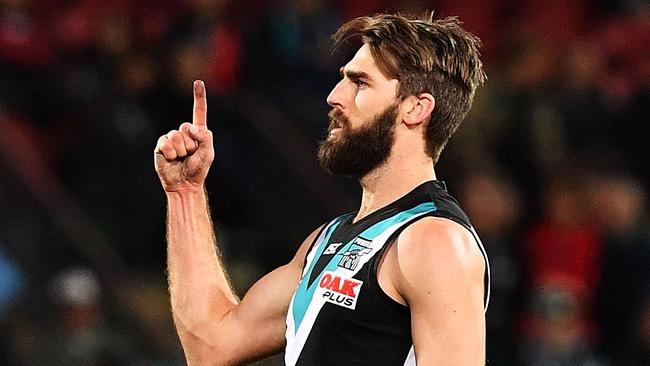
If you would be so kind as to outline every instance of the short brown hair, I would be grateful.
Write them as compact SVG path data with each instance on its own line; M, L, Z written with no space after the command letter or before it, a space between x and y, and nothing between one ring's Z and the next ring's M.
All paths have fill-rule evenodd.
M486 79L479 56L480 39L463 29L457 17L449 17L442 19L434 19L432 11L420 17L412 17L400 15L382 14L357 18L342 25L332 37L335 49L350 38L358 38L367 45L384 76L399 80L399 97L429 93L435 98L436 104L426 129L425 136L427 152L436 164L442 150L471 107L475 91Z

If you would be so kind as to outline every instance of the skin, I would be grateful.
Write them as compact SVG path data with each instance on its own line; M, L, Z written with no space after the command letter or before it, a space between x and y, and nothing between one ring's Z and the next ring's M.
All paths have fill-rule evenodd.
M281 351L284 346L285 319L291 297L298 284L305 255L318 230L309 235L301 245L292 261L265 276L250 289L240 302L229 284L218 254L204 189L204 181L214 157L212 134L207 128L205 86L198 80L194 86L194 105L193 122L184 124L159 139L155 149L155 165L168 200L168 270L173 317L189 365L229 365L259 358ZM483 305L483 287L484 261L471 234L459 225L447 219L426 218L416 222L403 231L382 260L378 274L380 285L387 295L411 310L414 348L418 365L485 365L485 323ZM356 221L396 200L423 182L436 178L431 158L426 155L423 130L436 102L429 93L419 95L401 98L396 121L395 140L388 161L360 179L363 194ZM365 44L341 70L342 78L327 98L328 105L344 113L351 125L332 130L328 139L336 139L347 129L357 128L396 101L398 81L382 74Z

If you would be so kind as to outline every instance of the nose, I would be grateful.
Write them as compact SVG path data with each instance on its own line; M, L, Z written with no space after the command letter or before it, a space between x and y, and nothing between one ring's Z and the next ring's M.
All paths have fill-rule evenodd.
M343 106L343 84L344 80L340 80L334 87L329 94L326 100L328 105L333 108L337 107L342 110Z

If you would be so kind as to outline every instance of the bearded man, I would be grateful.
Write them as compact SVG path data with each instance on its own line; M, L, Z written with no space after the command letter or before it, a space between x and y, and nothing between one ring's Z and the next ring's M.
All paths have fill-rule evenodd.
M231 365L257 359L284 350L286 365L485 365L485 313L489 297L489 269L487 256L469 220L436 176L434 167L443 149L471 106L475 90L485 79L478 51L479 40L463 29L455 18L434 20L432 14L417 18L383 14L355 19L343 25L333 36L336 48L347 40L357 38L362 44L352 59L341 68L341 79L326 99L331 108L328 134L317 155L327 173L357 176L363 189L359 210L338 217L316 229L303 242L292 261L261 278L240 301L231 289L219 257L203 183L214 157L212 133L207 126L205 87L201 81L194 82L194 120L159 138L155 151L155 166L168 199L168 264L172 311L179 336L189 365Z

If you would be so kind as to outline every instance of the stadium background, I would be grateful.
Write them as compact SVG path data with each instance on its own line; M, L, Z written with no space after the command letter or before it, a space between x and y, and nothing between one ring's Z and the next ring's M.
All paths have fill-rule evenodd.
M184 361L171 321L165 281L164 196L153 168L152 151L157 137L191 118L191 81L205 79L209 94L209 124L215 135L216 157L207 185L219 238L234 283L240 293L265 272L287 261L305 236L324 221L344 211L355 210L359 191L355 181L323 176L314 153L326 127L326 95L337 80L341 59L331 56L328 37L344 20L385 10L411 12L434 8L438 15L458 15L468 29L481 37L489 82L477 95L472 111L443 154L437 172L466 209L482 237L492 261L493 291L488 317L488 365L650 365L650 231L646 201L650 180L650 5L644 0L536 0L436 1L216 0L152 1L1 0L0 11L0 365L179 365ZM278 357L261 364L276 365Z

